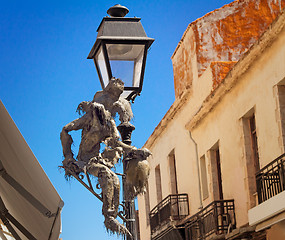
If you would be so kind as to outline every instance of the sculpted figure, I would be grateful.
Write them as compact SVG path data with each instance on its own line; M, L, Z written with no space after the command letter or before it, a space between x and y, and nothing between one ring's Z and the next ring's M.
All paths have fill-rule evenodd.
M67 177L73 174L79 175L82 172L86 172L98 178L99 185L102 190L103 205L102 212L105 218L105 225L107 229L114 233L131 235L124 225L119 223L116 219L118 213L120 189L120 183L117 175L111 170L118 161L124 155L128 165L126 174L126 178L129 185L130 196L134 197L138 194L143 192L149 173L149 168L148 163L145 159L151 154L147 149L138 149L132 146L127 145L121 142L114 118L117 113L122 124L128 123L133 116L130 104L127 100L119 97L123 91L124 85L120 79L113 78L104 90L95 94L93 101L89 102L81 102L76 110L80 113L84 115L64 126L60 135L63 151L64 159L62 163ZM81 141L77 157L75 161L71 148L73 140L69 133L69 131L82 130ZM101 143L105 143L105 150L100 154Z
M124 159L127 163L125 172L126 176L126 181L128 185L128 192L129 196L132 200L134 198L139 194L143 194L146 190L147 181L149 176L150 170L149 162L147 161L147 157L151 155L151 153L148 149L144 148L142 149L135 149L130 151Z
M116 146L119 141L119 135L114 121L111 117L110 113L106 111L103 105L95 102L82 102L78 108L85 113L82 117L75 120L63 127L61 134L61 139L64 157L63 166L66 170L66 176L70 175L70 170L77 174L83 171L86 171L96 177L98 177L98 181L102 190L103 205L102 212L105 218L105 222L104 223L107 229L113 232L125 234L130 234L126 228L116 220L118 212L120 187L120 183L118 177L111 169L119 158L121 158L123 150L118 146ZM76 161L73 157L73 154L71 150L72 139L68 132L81 129L82 129L81 141ZM100 155L100 144L105 141L106 147L104 152ZM104 156L108 154L108 158Z

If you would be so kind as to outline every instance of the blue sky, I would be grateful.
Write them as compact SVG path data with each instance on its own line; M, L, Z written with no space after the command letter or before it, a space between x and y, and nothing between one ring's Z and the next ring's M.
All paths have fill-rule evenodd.
M61 237L65 240L117 239L117 236L109 236L104 229L101 211L101 203L76 181L65 182L63 173L57 169L62 160L62 153L59 134L63 126L78 117L75 111L78 104L82 101L92 99L95 92L101 89L93 61L86 58L94 43L97 35L96 30L109 7L119 3L129 8L128 17L140 17L147 35L155 40L148 55L143 90L141 96L137 97L133 107L135 117L132 123L137 127L132 137L134 146L141 147L174 101L173 71L170 58L189 23L213 10L231 2L230 0L170 1L141 1L127 0L119 2L104 0L85 0L79 1L71 0L51 1L15 0L0 0L1 5L0 16L0 98L4 104L40 163L65 203L62 215L63 232ZM74 133L74 138L78 141L80 134ZM74 149L78 148L80 142L76 141Z

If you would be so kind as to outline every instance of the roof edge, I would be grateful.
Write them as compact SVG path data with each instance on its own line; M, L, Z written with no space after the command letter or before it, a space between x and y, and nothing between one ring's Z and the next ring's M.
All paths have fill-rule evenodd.
M213 14L218 11L220 11L220 10L232 5L237 1L242 1L240 0L236 0L232 2L224 5L221 7L207 13L203 16L199 18L198 18L189 24L185 31L184 32L180 40L173 53L171 57L172 60L173 58L180 47L182 42L184 41L185 37L189 30L192 26L193 25L194 25L199 21L202 19L203 19ZM244 1L246 0L242 0Z
M177 114L181 111L184 104L189 98L191 94L192 90L189 86L184 93L178 98L175 99L175 100L164 116L161 120L145 143L143 147L149 148L150 150L153 145L162 132L166 129L170 122L176 115Z

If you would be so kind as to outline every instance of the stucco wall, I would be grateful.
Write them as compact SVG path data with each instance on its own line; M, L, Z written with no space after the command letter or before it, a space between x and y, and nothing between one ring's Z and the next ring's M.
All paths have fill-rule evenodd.
M144 146L148 148L154 153L149 159L151 167L149 182L150 210L158 204L156 192L155 170L156 166L160 165L162 184L162 199L171 194L168 156L174 149L176 162L178 193L187 193L189 197L190 216L195 214L201 206L199 196L199 186L196 157L195 145L190 137L189 129L198 147L198 159L205 155L206 162L209 194L208 198L202 200L203 207L213 201L215 192L211 169L209 150L218 143L220 152L224 199L235 199L237 227L248 224L247 210L252 206L253 197L249 190L249 179L255 176L249 176L249 172L246 166L248 159L245 143L249 140L244 138L243 118L255 113L260 163L261 168L283 153L284 147L280 116L280 105L278 107L277 84L285 85L285 29L280 32L273 32L268 33L278 37L268 41L263 38L253 46L249 53L236 64L223 82L213 92L213 68L209 65L199 78L197 69L193 68L190 88L183 90ZM143 196L139 196L138 201L140 213L140 219L141 239L150 240L150 230L146 223L145 204ZM188 62L193 63L197 61L195 53ZM271 39L268 35L266 39ZM216 102L211 105L211 101Z
M175 96L178 97L183 93L183 91L191 87L194 77L197 77L198 73L197 65L196 46L195 34L191 26L185 33L183 40L179 44L180 47L177 50L176 57L172 58L173 69L174 75L174 80Z
M279 141L280 137L280 123L276 112L277 106L275 86L285 78L285 30L271 46L265 50L262 54L239 80L235 86L222 97L220 101L196 126L191 129L192 135L198 145L198 157L205 155L208 169L209 198L203 200L203 207L214 200L210 171L208 151L218 142L220 149L221 165L223 185L224 199L235 199L237 226L241 226L248 223L247 213L249 205L248 187L246 183L246 163L242 126L242 118L253 108L255 112L257 129L258 145L261 167L265 165L283 153L283 143ZM200 207L197 169L195 153L195 146L191 140L188 131L185 126L200 107L203 101L211 92L212 71L208 68L201 77L194 79L191 93L183 108L173 119L169 119L166 127L158 136L154 142L145 144L154 154L149 160L151 165L151 172L149 180L150 192L150 210L157 205L154 168L160 163L162 183L162 192L163 198L170 194L170 180L168 160L169 153L174 149L175 151L178 193L189 193L190 216L196 213ZM138 197L140 213L140 228L148 231L141 231L142 239L150 239L149 227L146 226L145 206L144 197Z
M211 112L202 120L200 124L192 129L192 134L198 145L199 156L205 154L218 140L220 145L221 162L224 196L225 199L235 199L238 226L248 223L247 215L248 207L248 195L245 181L246 175L246 160L244 152L244 145L241 118L247 114L251 109L255 110L259 155L261 168L283 153L283 147L279 140L280 135L279 124L276 112L277 105L276 100L276 92L273 87L285 78L285 60L284 56L285 52L285 33L283 30L282 34L271 47L267 49L262 55L241 78L231 91L227 93Z
M181 111L173 117L169 117L167 125L162 134L158 134L155 144L147 143L145 145L154 155L148 159L150 163L151 168L149 180L150 200L150 209L154 208L158 203L156 196L155 168L158 164L160 165L162 184L162 198L166 197L171 193L170 186L170 178L168 156L173 149L175 152L177 179L178 193L188 193L190 214L194 214L200 206L200 201L198 195L198 184L197 169L195 153L195 146L190 137L189 132L185 129L185 125L194 114L198 111L198 107L202 104L203 99L210 94L212 87L211 81L212 75L210 68L199 78L193 79L192 90L189 97L190 101L185 102ZM147 229L144 231L141 230L141 239L147 240L150 239L150 230L146 223L145 207L144 196L138 196L138 202L140 213L140 229ZM180 99L175 100L179 101Z
M213 11L198 19L190 24L183 35L172 57L174 74L175 97L179 97L185 89L191 85L193 77L193 73L197 70L197 74L201 76L211 63L217 61L230 62L239 60L242 55L246 52L263 33L278 15L285 5L285 1L281 0L237 0ZM223 80L219 78L218 82ZM226 71L227 67L223 70Z

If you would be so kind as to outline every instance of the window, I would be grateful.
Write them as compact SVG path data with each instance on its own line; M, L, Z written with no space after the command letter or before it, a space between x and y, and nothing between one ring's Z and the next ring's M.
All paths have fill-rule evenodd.
M157 201L159 204L162 200L162 194L161 179L160 165L156 165L158 166L155 169L155 175L156 185L157 197Z
M256 206L256 181L255 176L256 172L260 169L259 157L258 146L258 138L257 133L256 120L254 108L251 109L251 110L242 117L243 140L244 142L244 152L245 160L244 158L246 169L246 183L248 191L248 196L249 200L248 205L248 209L252 208L252 207Z
M222 178L221 168L220 151L218 147L215 151L215 156L217 172L218 187L219 197L220 200L223 200L223 195Z
M260 169L259 156L258 151L257 138L256 129L255 116L254 114L248 119L250 132L251 140L251 144L252 154L253 162L255 170L255 172L259 171Z
M200 164L201 178L202 192L203 196L203 200L204 200L209 197L208 186L207 174L206 161L205 156L202 156L200 159Z
M285 150L285 87L284 82L285 80L283 80L278 84L281 84L274 87L275 95L275 96L277 100L277 110L276 112L277 120L279 123L279 142L281 146L283 153Z
M171 194L178 194L177 182L176 165L175 155L174 150L169 154L168 158L169 162L170 184Z
M223 192L222 179L221 162L219 145L217 142L210 150L210 158L211 166L212 180L213 192L213 196L214 200L223 200Z

